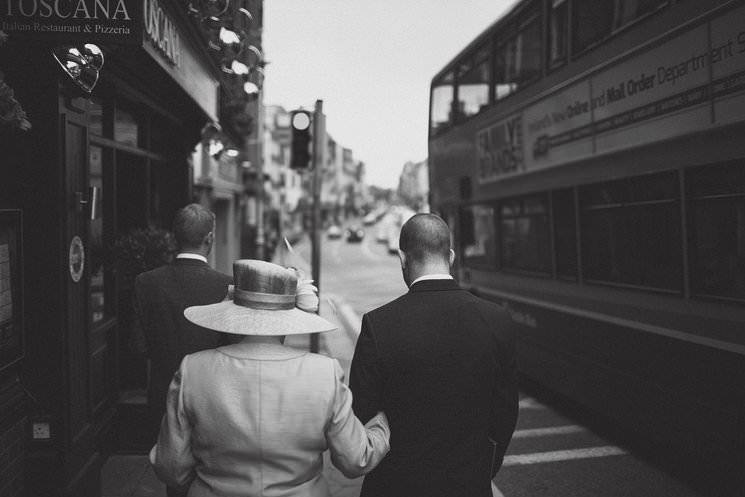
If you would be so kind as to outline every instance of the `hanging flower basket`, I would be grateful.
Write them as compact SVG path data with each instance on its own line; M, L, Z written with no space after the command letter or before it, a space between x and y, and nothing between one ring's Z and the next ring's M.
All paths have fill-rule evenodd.
M170 263L174 258L177 248L173 235L167 230L150 226L144 229L140 228L133 230L117 239L108 252L109 262L114 270L119 276L123 289L132 289L135 277L141 273Z

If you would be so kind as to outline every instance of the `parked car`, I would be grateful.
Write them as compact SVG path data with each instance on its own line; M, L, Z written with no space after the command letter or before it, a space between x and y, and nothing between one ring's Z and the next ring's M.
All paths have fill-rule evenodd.
M365 233L363 229L358 227L349 227L346 231L346 242L360 242L363 240Z
M328 227L327 231L327 235L328 239L337 239L341 238L343 233L341 227L337 225L332 225Z

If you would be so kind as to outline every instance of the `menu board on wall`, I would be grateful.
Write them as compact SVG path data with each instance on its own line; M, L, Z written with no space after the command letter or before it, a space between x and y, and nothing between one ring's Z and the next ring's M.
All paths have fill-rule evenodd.
M22 283L21 210L0 210L0 370L20 359L23 354L22 306L21 287Z

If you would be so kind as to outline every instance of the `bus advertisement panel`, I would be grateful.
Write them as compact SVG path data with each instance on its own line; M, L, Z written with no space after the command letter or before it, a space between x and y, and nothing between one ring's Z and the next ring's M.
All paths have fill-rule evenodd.
M521 173L530 172L589 158L595 155L618 151L677 137L745 119L745 101L742 97L745 79L745 7L741 7L693 29L667 40L621 62L601 70L581 82L572 84L523 108L522 112L484 128L477 133L477 144L480 183L488 183ZM513 129L516 122L522 122L522 131Z

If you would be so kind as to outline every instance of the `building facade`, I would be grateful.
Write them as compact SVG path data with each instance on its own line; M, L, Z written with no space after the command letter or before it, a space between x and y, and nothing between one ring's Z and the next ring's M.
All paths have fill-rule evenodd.
M120 0L116 2L80 2L88 12L45 12L40 3L15 0L4 3L0 28L8 37L0 52L3 83L11 87L31 126L29 130L0 126L0 308L0 497L100 496L100 469L108 454L123 447L140 450L153 440L138 438L139 392L147 380L147 364L129 351L132 279L144 261L162 265L172 249L166 232L177 209L194 200L207 204L219 215L218 240L212 262L223 271L239 254L245 202L243 167L251 150L244 138L251 133L226 110L229 101L218 59L211 51L202 24L194 17L196 3L159 0ZM222 123L224 148L237 147L239 154L211 155L204 131L209 123ZM244 115L261 106L256 99L244 106ZM259 17L261 2L248 5Z
M398 197L401 201L414 210L418 212L425 212L429 211L429 172L427 160L417 162L406 162L403 167L400 177L397 191Z

